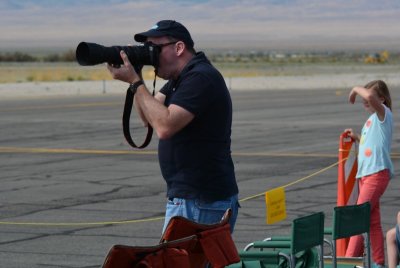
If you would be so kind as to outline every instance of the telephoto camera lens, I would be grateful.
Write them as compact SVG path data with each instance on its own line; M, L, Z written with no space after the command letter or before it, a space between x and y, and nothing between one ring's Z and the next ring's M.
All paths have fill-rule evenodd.
M83 66L90 66L99 64L107 62L107 63L115 65L119 65L123 64L120 54L120 50L124 50L128 57L131 63L135 65L151 65L158 68L158 61L160 50L160 48L152 44L146 43L142 45L136 46L115 46L107 47L94 43L82 42L78 44L76 51L76 58L79 64Z

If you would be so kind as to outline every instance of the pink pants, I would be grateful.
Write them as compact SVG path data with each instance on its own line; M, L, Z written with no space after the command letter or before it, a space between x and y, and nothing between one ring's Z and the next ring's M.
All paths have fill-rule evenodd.
M357 204L361 204L368 201L371 203L370 232L370 237L373 259L376 264L384 265L385 261L384 246L384 239L381 225L380 210L380 199L388 185L390 178L390 173L388 169L386 169L374 174L363 177L359 180L359 194ZM346 253L346 257L355 257L362 256L363 250L363 237L360 235L351 237L349 243Z

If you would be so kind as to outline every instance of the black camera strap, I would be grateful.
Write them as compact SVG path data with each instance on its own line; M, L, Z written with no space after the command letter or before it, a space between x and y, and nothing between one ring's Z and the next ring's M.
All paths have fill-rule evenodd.
M134 148L136 148L140 149L145 148L150 142L152 137L153 131L153 127L149 124L148 123L147 129L147 133L144 143L139 146L135 144L131 136L130 131L129 124L130 126L130 118L131 112L133 107L134 93L128 88L126 95L126 96L123 115L123 131L125 138L129 145L130 145ZM153 97L154 95L154 89L153 91Z
M124 108L123 117L123 131L125 138L129 145L130 145L134 148L142 149L146 147L150 142L152 137L153 131L153 130L152 126L148 123L146 137L144 142L139 146L136 145L133 140L130 133L130 117L133 106L134 96L135 93L129 88L127 90ZM157 73L158 69L157 66L154 70L154 74L153 87L152 96L156 95L155 94L156 82ZM140 76L142 80L142 78L141 71L143 66L141 65L135 65L134 67L136 72L141 75Z

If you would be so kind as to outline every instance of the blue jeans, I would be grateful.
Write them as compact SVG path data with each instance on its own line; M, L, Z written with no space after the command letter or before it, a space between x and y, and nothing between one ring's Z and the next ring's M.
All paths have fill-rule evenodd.
M166 206L166 210L164 226L162 230L163 234L170 220L174 216L182 216L188 219L199 223L206 224L212 224L220 222L224 214L228 208L232 208L232 214L229 222L231 230L231 234L233 232L238 213L239 206L238 197L239 196L235 195L225 200L222 200L209 203L195 199L187 199L177 198L169 199Z

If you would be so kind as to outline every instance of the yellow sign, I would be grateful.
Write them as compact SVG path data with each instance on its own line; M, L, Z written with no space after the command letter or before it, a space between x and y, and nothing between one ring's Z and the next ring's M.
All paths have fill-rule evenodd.
M272 224L280 221L286 218L285 192L283 187L279 187L281 188L276 188L266 192L265 194L266 206L266 220L267 224Z

